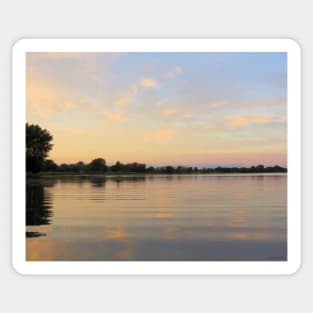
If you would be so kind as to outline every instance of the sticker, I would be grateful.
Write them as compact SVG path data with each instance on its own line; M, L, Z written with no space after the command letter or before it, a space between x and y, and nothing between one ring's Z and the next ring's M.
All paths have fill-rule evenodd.
M17 272L24 274L168 274L172 275L239 274L292 274L300 267L300 220L301 212L300 189L301 150L300 123L301 102L300 95L300 46L289 39L24 39L13 45L13 265Z

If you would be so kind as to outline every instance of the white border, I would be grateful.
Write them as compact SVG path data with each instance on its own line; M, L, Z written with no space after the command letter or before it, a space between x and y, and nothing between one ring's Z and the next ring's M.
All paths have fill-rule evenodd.
M12 96L13 106L12 137L13 141L12 148L12 179L12 263L15 270L21 274L82 274L97 275L101 274L110 275L122 274L145 275L193 275L248 274L293 274L300 268L301 262L301 102L301 50L299 44L290 39L20 39L13 47L13 81ZM26 52L170 52L172 51L179 52L288 52L288 58L288 220L288 261L255 261L251 262L233 261L216 262L208 261L164 261L111 261L83 262L79 261L69 262L26 261L25 214L25 142L26 80Z

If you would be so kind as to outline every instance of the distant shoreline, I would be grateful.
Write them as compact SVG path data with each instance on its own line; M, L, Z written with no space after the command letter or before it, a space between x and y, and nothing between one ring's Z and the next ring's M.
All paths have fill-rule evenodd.
M159 173L100 173L102 174L96 173L81 174L79 173L70 173L72 172L64 173L45 172L43 173L39 173L35 174L31 173L27 173L26 177L29 178L68 178L78 178L82 179L95 178L109 178L130 177L134 177L157 176L202 176L206 175L215 176L233 176L250 175L252 174L256 176L260 176L265 175L267 176L272 175L283 174L287 174L287 172L271 172L257 173L253 172L247 173L201 173L203 172L195 173L184 173L180 174L174 173L175 174Z

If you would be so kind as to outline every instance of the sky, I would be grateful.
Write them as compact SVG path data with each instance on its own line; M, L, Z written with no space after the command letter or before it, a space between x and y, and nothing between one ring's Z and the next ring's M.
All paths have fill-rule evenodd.
M53 135L53 148L48 157L59 164L64 163L89 162L94 158L103 157L109 165L119 161L123 163L140 162L150 165L239 166L248 166L262 164L287 166L287 53L181 53L41 53L27 53L26 66L26 87L27 123L37 124L46 129Z

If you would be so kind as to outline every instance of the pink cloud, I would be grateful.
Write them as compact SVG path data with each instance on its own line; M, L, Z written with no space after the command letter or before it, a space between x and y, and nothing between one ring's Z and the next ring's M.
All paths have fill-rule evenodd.
M141 80L141 86L145 87L146 88L152 88L157 87L158 84L156 80L150 79L145 79Z
M122 106L130 104L130 101L131 103L133 97L135 96L139 89L140 88L136 85L132 85L129 89L120 96L115 102L116 105L120 105Z
M72 96L67 93L63 90L52 88L48 85L42 82L37 81L35 82L27 82L26 99L27 105L41 117L44 118L48 118L52 114L58 112L67 112L76 109L77 105Z
M176 135L176 130L172 129L160 129L158 130L157 130L144 134L144 139L147 141L155 140L158 141L165 139L167 139L171 138Z
M279 116L258 116L254 115L256 116L235 116L227 117L225 118L227 122L228 122L230 126L243 126L247 124L253 123L260 124L269 123L279 119Z
M132 120L124 114L126 113L120 111L112 112L111 112L108 111L103 113L104 117L109 120L115 122L124 122Z
M157 86L158 85L157 81L156 81L152 79L142 79L139 84L134 84L129 87L129 89L122 93L122 95L118 98L116 99L114 103L117 105L124 106L129 105L132 101L133 97L139 92L141 88L153 88Z

